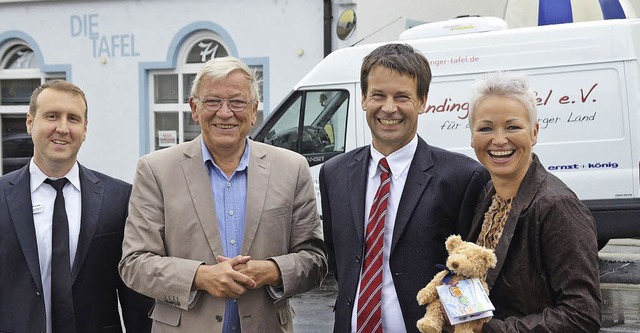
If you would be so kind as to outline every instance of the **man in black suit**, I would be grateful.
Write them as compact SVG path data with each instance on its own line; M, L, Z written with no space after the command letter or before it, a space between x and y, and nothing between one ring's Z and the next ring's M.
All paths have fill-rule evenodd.
M119 299L127 332L149 332L152 325L148 315L153 301L125 287L117 272L117 265L121 256L123 233L131 185L84 167L77 162L77 153L86 137L87 123L87 105L84 91L67 81L55 80L46 82L33 92L27 117L27 129L34 143L34 154L29 164L0 178L0 332L46 332L51 333L122 332L118 303ZM60 178L60 193L50 182Z
M320 172L320 184L325 242L328 248L330 267L334 272L338 285L338 294L335 306L334 332L393 332L417 332L416 321L424 315L425 309L417 303L416 294L439 271L435 264L444 264L447 254L444 244L445 239L452 234L466 235L472 219L474 208L481 190L489 178L485 169L471 158L428 145L417 133L418 116L425 110L431 74L427 59L411 47L403 44L389 44L377 48L364 58L361 71L362 104L372 136L372 144L335 157L324 164ZM385 192L379 184L388 182L380 176L389 169L390 184ZM377 190L385 201L382 215L378 211ZM376 220L382 223L378 234L369 232ZM381 250L375 250L375 239L380 239ZM384 172L377 166L386 160ZM382 217L367 223L370 216ZM379 259L379 268L370 264ZM377 209L369 210L375 201ZM371 280L364 276L374 274Z

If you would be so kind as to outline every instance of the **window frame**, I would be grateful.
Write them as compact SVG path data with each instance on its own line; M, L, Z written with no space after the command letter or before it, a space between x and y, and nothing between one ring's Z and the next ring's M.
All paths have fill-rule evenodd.
M178 116L177 144L189 141L185 137L185 126L188 125L185 120L186 115L191 113L191 109L188 102L190 95L190 90L192 83L185 84L184 79L186 74L195 76L202 67L203 63L187 63L189 52L203 40L214 40L224 48L227 54L232 55L233 48L218 34L209 30L201 30L193 33L184 41L180 47L175 67L167 69L157 69L149 70L147 74L149 76L148 85L149 116L148 125L151 130L148 137L149 143L149 151L153 151L161 149L166 147L157 147L157 140L158 130L156 127L156 112L175 112ZM167 74L177 74L178 78L178 103L155 103L155 75L165 75ZM262 111L263 103L262 100L259 104L258 109ZM186 92L184 87L189 87Z
M53 79L61 79L66 80L66 74L63 72L53 72L49 73L41 71L42 64L38 63L39 67L35 68L26 68L4 69L7 63L8 52L17 46L21 45L28 48L34 53L34 57L37 57L35 48L28 43L20 39L12 39L0 44L0 83L2 80L23 79L36 79L40 80L40 84ZM29 100L25 104L11 105L2 105L0 99L0 137L4 137L4 133L2 120L5 116L12 117L22 117L26 120L29 107ZM3 161L0 165L0 175L5 174L4 167L4 154L2 145L0 142L0 157ZM30 160L31 156L27 158Z

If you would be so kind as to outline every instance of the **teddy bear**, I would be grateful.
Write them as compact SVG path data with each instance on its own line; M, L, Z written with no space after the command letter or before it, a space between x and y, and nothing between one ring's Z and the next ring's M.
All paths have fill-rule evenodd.
M426 315L417 322L418 329L423 333L441 333L445 320L445 311L437 293L436 287L442 284L442 280L450 273L454 273L450 276L449 284L454 285L461 280L475 278L479 278L486 293L489 294L488 286L485 281L485 277L489 269L495 267L497 260L493 250L488 249L471 242L463 241L459 235L451 235L446 240L445 244L449 255L446 262L447 269L437 273L431 281L422 289L417 293L417 299L420 305L427 305ZM487 321L491 318L482 318L454 325L454 333L473 333L472 329L477 320Z

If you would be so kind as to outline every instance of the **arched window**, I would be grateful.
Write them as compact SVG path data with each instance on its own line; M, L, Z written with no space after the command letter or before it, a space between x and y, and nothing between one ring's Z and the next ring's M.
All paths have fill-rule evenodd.
M41 65L32 47L18 38L4 42L0 41L0 132L2 139L0 150L2 157L2 163L0 167L0 175L20 168L28 163L33 153L33 143L26 131L26 116L31 94L36 87L46 80L53 79L65 79L64 73L43 73L40 69Z
M34 55L33 50L29 47L25 45L18 43L12 43L12 44L2 57L2 62L1 69L19 69L34 68L38 68L39 66L37 59Z
M200 134L200 126L192 120L189 104L190 90L196 74L205 62L211 59L230 55L230 50L221 36L211 31L203 30L194 33L183 42L175 69L171 70L154 70L149 72L150 77L151 109L151 142L153 142L152 150L162 149L180 143L192 140ZM262 75L262 65L253 66L260 79ZM258 113L262 115L262 83L260 83L261 97Z

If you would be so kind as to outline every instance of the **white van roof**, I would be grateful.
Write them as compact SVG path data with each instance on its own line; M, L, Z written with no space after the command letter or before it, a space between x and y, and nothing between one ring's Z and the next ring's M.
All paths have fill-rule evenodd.
M631 60L638 56L635 43L640 40L640 19L626 19L622 20L607 20L553 25L491 31L487 32L401 41L423 51L429 61L434 76L479 73L503 70L517 70L591 63ZM376 43L344 48L332 52L302 79L295 88L320 85L359 82L360 68L363 57L377 47L387 43Z
M477 33L490 31L503 30L508 28L507 24L503 19L489 16L482 17L472 16L466 17L459 17L449 20L422 24L411 28L401 33L398 40L404 41L414 39L430 38L434 37L455 35L462 34Z

